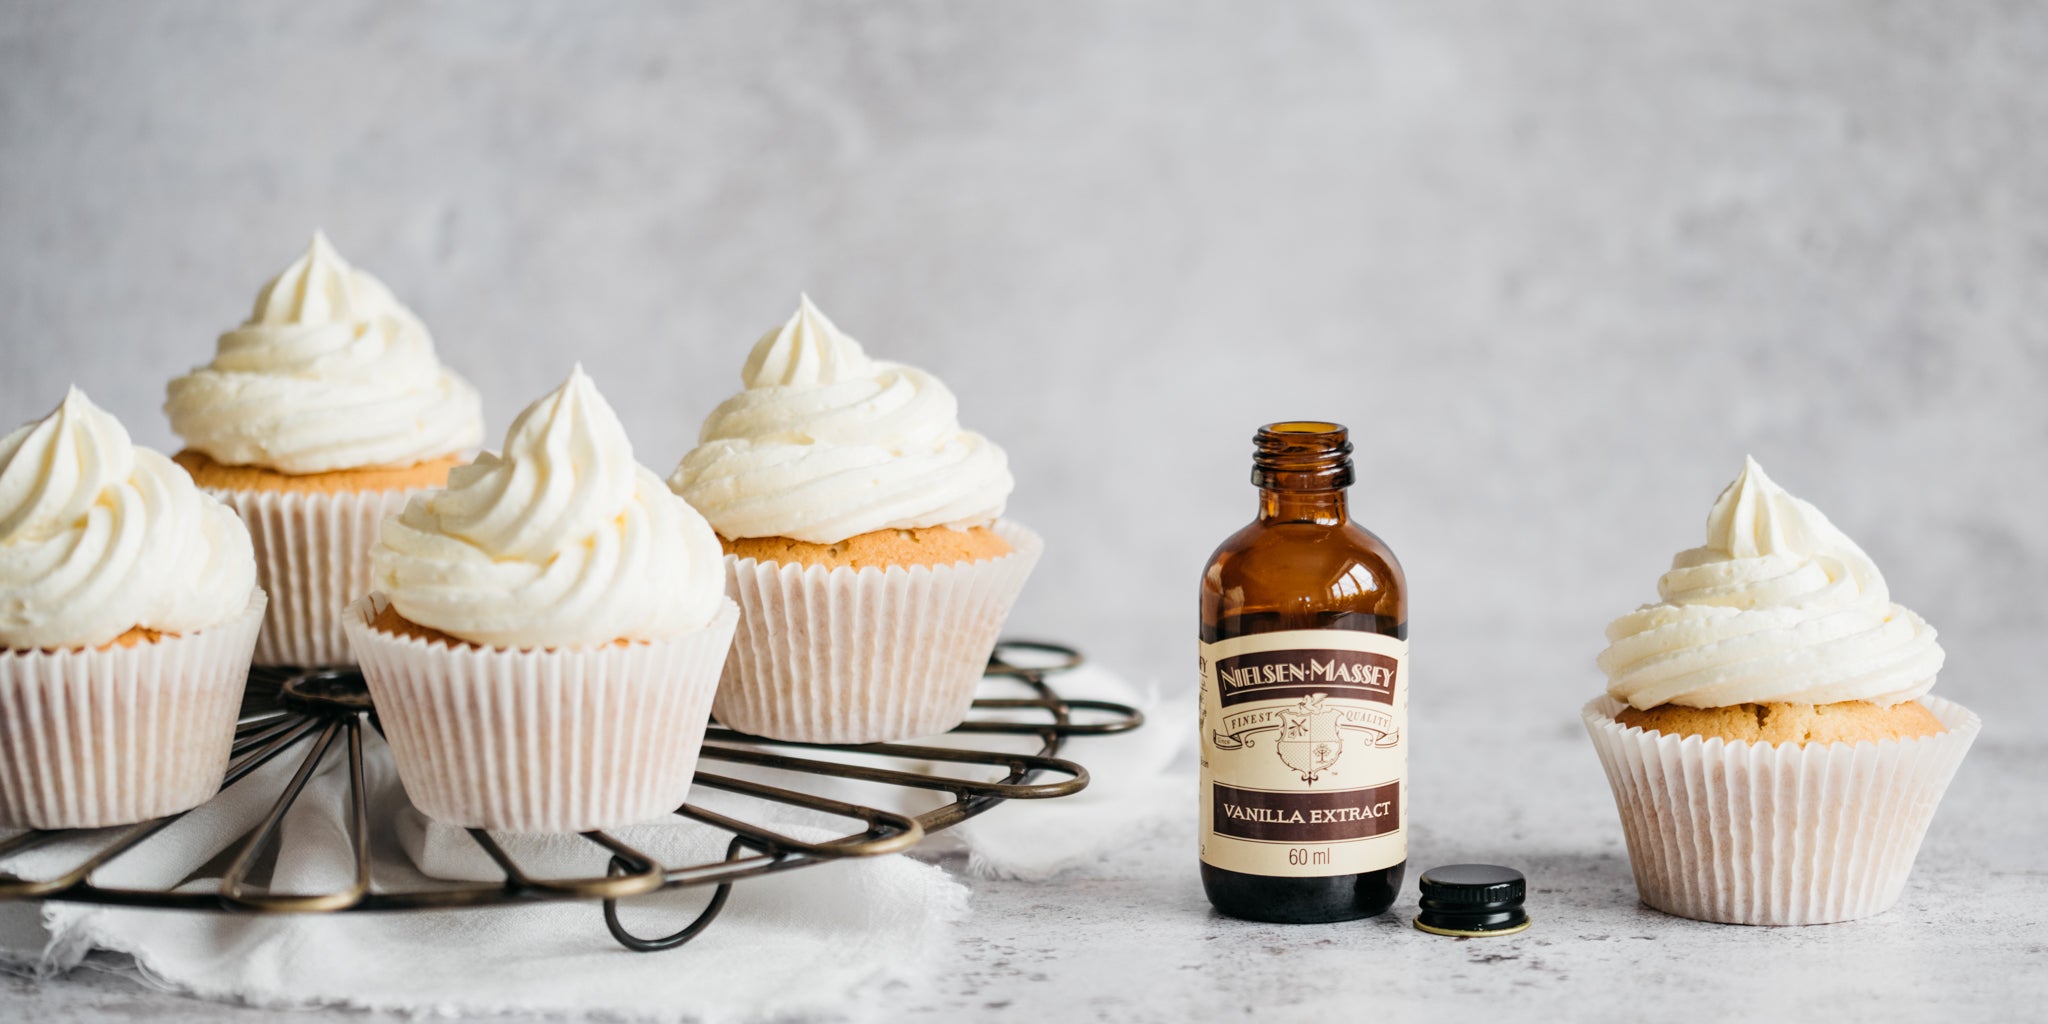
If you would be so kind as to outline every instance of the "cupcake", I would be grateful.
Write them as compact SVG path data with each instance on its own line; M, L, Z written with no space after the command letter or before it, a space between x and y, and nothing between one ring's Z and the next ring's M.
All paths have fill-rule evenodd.
M871 359L805 298L788 322L759 339L741 372L746 389L719 405L703 425L699 445L684 457L668 483L712 522L726 553L727 586L742 608L739 629L714 711L721 722L741 731L791 741L849 743L895 740L947 731L964 720L1004 620L1042 549L1036 534L1000 518L1013 483L1003 450L958 423L956 398L938 379L914 367Z
M323 235L316 232L308 251L262 288L249 321L221 336L213 362L169 383L166 412L186 447L174 457L203 489L242 515L254 542L259 580L272 602L254 659L262 665L329 665L349 659L341 612L369 588L368 554L383 518L401 511L411 494L443 484L450 469L483 440L480 398L471 386L439 363L426 327L375 278L345 263Z
M683 804L739 611L724 595L720 549L708 523L637 462L618 418L578 366L560 387L522 411L502 448L450 473L446 488L414 497L384 528L370 558L376 592L352 605L344 622L407 793L419 811L446 824L516 832L584 831L658 819Z
M265 612L247 532L231 511L199 491L185 472L162 454L134 446L121 424L74 388L55 411L0 438L0 828L91 828L135 823L190 809L214 795L224 778L253 646Z
M1945 658L1932 626L1895 602L1874 562L1816 508L1778 488L1751 459L1712 507L1704 546L1681 552L1659 582L1660 600L1618 618L1606 630L1610 644L1597 661L1609 678L1608 696L1589 703L1582 713L1616 797L1640 897L1650 907L1700 921L1765 925L1819 924L1878 914L1897 901L1938 802L1981 725L1976 715L1951 702L1927 695Z

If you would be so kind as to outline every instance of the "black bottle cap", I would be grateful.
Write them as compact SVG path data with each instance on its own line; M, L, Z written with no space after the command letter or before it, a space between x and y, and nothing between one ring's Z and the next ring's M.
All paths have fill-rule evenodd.
M1526 891L1524 875L1513 869L1496 865L1462 864L1430 868L1420 876L1420 913L1415 920L1415 927L1426 932L1461 937L1476 937L1512 934L1527 929L1531 922L1523 908Z

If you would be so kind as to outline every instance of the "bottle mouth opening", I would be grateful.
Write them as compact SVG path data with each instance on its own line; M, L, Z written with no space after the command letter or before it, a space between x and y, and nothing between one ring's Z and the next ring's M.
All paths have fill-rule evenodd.
M1269 424L1261 428L1260 434L1305 435L1336 435L1341 438L1347 431L1343 425L1327 421L1301 420L1299 421L1286 421Z

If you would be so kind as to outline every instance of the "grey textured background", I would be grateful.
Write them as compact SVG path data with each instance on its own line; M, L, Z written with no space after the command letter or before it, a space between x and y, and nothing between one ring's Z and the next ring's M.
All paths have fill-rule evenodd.
M449 361L484 390L493 434L580 358L621 412L645 462L666 473L736 377L748 345L806 290L875 354L927 366L959 392L965 421L1009 448L1020 484L1012 509L1052 545L1013 628L1073 641L1139 676L1190 687L1195 578L1210 548L1249 515L1248 435L1261 421L1313 415L1349 422L1361 441L1356 512L1398 550L1413 580L1419 714L1439 720L1480 703L1566 730L1601 682L1591 663L1607 618L1648 597L1671 552L1698 542L1708 502L1749 452L1871 550L1901 598L1939 627L1952 656L1940 690L2000 720L2044 721L2048 402L2048 17L2038 5L1968 3L1452 3L837 4L0 5L0 420L41 415L75 379L152 445L172 444L159 409L164 381L200 361L317 224L423 315Z

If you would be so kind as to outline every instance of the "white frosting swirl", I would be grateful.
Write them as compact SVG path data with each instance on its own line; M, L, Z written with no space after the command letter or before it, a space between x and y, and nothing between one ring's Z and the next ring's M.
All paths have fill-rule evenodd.
M247 323L220 336L214 362L170 383L165 411L188 446L226 465L257 465L292 475L347 469L410 466L475 448L483 441L480 397L468 383L439 364L428 330L380 281L344 262L322 234L316 233L308 251L263 288Z
M387 520L371 557L374 584L406 619L476 643L504 647L596 646L616 640L661 640L701 627L713 619L724 597L723 550L707 522L636 461L620 420L578 365L560 387L525 409L513 423L501 454L485 453L450 473L447 489L414 497L401 515Z
M699 446L685 455L669 484L705 515L720 534L729 538L776 536L827 544L876 530L946 526L960 528L987 525L1000 516L1014 484L1004 451L980 435L960 428L955 396L930 373L904 365L872 360L804 297L790 321L758 340L741 374L747 389L718 406L703 425Z
M122 425L74 387L55 411L0 438L0 649L85 648L108 643L135 626L175 634L195 631L225 622L248 607L255 584L255 565L248 531L232 511L197 489L186 472L160 453L134 446Z
M1934 629L1912 611L1891 601L1884 579L1871 559L1816 508L1779 488L1751 458L1738 478L1718 497L1709 518L1706 545L1679 553L1658 585L1662 602L1644 606L1613 621L1606 631L1610 644L1597 661L1609 676L1609 694L1640 709L1668 703L1692 707L1721 707L1750 702L1825 703L1860 700L1888 706L1928 692L1945 658Z

